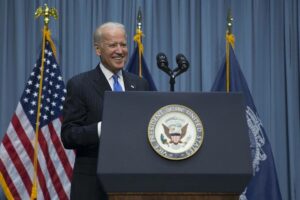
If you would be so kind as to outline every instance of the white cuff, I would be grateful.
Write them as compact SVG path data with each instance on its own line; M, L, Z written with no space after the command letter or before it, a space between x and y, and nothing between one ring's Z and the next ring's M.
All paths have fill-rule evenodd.
M101 126L102 122L100 122L102 121L98 122L97 128L98 134L99 139L101 135Z

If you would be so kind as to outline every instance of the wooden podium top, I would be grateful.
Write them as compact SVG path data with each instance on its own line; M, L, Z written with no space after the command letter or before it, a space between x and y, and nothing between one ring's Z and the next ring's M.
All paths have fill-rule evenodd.
M239 194L227 193L108 193L109 197L110 200L238 200L239 198Z

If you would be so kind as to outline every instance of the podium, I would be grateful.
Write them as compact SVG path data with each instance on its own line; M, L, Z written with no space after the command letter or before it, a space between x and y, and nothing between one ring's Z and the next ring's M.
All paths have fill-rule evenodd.
M105 94L101 137L100 141L97 174L104 189L109 195L111 199L190 199L215 199L237 199L246 186L252 175L248 131L246 120L244 98L241 93L195 93L145 92L106 92ZM150 144L147 132L150 120L157 111L168 105L183 105L194 111L201 120L204 132L202 145L194 155L184 160L169 160L156 153Z

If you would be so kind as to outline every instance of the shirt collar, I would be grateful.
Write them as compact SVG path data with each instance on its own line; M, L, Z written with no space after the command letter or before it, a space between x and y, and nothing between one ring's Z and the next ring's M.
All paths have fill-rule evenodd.
M107 80L110 80L114 74L115 73L113 73L109 70L101 63L99 65L101 70L102 70L103 73ZM121 70L116 73L120 79L123 79L122 72L122 70Z

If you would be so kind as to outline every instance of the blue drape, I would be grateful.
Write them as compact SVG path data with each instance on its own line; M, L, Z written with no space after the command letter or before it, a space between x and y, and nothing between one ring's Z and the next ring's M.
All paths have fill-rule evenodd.
M137 11L140 6L143 14L144 56L158 90L166 92L169 88L168 77L156 67L156 54L163 51L168 57L170 66L176 67L175 57L179 53L185 54L190 62L190 69L176 80L175 91L191 91L196 92L209 91L212 85L225 54L225 36L227 9L231 7L234 19L233 32L236 38L235 53L243 71L272 147L283 199L300 200L300 160L297 154L300 150L300 130L299 126L300 118L299 114L300 90L300 3L296 0L184 0L57 0L0 0L0 7L0 132L2 139L31 70L37 58L41 43L41 31L43 24L42 19L34 20L34 13L37 7L47 3L51 7L56 7L60 13L58 21L51 20L50 27L54 41L57 47L58 57L65 81L77 73L94 68L99 61L93 50L92 33L99 24L108 21L115 21L124 23L127 29L129 45L129 55L133 54L134 46L133 36L135 32Z

